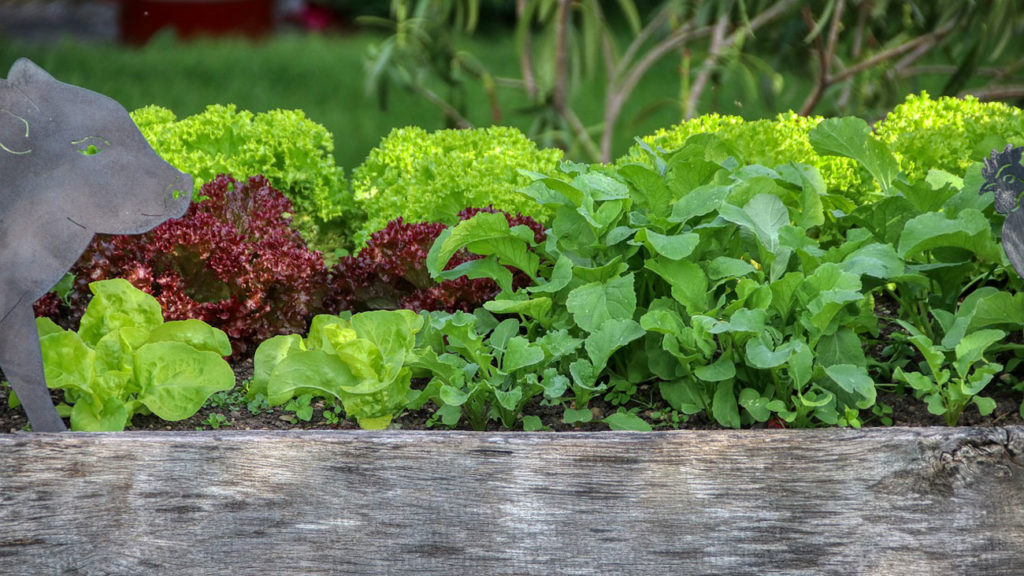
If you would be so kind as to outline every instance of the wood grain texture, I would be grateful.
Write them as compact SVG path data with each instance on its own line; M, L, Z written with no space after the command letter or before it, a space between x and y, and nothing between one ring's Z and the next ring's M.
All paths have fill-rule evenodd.
M299 574L466 574L477 575L632 574L883 575L1024 575L1024 428L924 429L550 434L431 432L239 432L10 435L0 437L0 575L208 574L237 576Z

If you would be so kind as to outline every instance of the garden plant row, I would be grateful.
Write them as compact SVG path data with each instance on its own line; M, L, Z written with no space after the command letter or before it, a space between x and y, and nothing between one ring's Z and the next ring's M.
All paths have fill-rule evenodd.
M196 177L195 201L186 215L143 236L98 236L61 288L36 304L48 385L64 392L61 408L75 430L123 430L138 413L175 421L193 415L213 394L236 387L230 361L252 356L255 374L241 386L250 406L309 406L312 399L327 403L332 418L350 417L362 428L383 428L405 410L431 409L430 426L540 430L545 426L532 408L558 409L565 423L591 422L595 398L613 408L597 417L612 429L649 430L653 424L640 416L653 400L680 421L697 414L731 429L766 422L782 426L860 426L867 417L884 418L878 391L909 394L954 426L965 410L993 411L992 390L1024 392L1015 371L1024 357L1022 284L999 245L1002 218L983 186L994 165L1020 166L1020 155L1004 146L1024 143L1024 114L1008 105L912 95L873 128L859 118L806 118L791 114L757 122L710 114L647 137L614 164L588 165L563 160L559 151L541 149L509 127L454 131L394 130L347 179L331 159L333 136L299 112L252 114L222 105L183 120L155 106L132 113L141 130L164 159Z

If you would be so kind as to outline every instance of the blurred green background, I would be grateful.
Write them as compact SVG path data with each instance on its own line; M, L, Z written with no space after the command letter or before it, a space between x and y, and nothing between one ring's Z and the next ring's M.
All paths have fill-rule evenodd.
M874 122L908 93L959 94L996 85L990 96L1017 104L1024 93L1016 77L1024 62L1014 37L1023 32L1017 2L997 1L982 5L957 2L662 2L651 0L527 0L539 10L527 26L517 27L516 0L399 0L368 2L325 0L313 5L296 0L277 4L278 32L258 40L235 38L178 39L171 29L159 33L143 46L125 46L109 35L97 39L59 28L27 36L0 28L0 75L19 57L29 57L61 80L113 96L130 110L156 103L183 117L202 111L209 104L231 104L256 112L278 108L300 109L335 135L335 158L349 173L392 128L416 124L429 130L447 126L443 113L408 85L424 86L446 98L453 91L437 74L459 57L486 71L487 83L464 73L457 81L464 118L477 127L499 123L518 127L543 143L572 141L570 137L539 133L537 119L551 112L551 91L529 99L522 88L518 34L531 31L539 73L551 75L552 19L564 2L571 19L568 107L596 141L602 131L609 84L603 62L609 54L599 40L594 45L594 13L599 13L602 38L614 43L617 58L640 29L670 7L677 12L654 30L663 37L686 25L710 27L721 22L729 32L737 30L783 3L788 9L765 28L750 32L717 56L692 113L718 112L757 119L800 108L814 88L817 55L823 52L833 18L840 12L834 51L836 59L863 60L918 42L910 48L825 91L812 113L824 115L855 114ZM614 123L612 158L623 154L636 138L682 120L683 106L704 62L715 49L710 34L669 51L641 77ZM387 83L377 76L377 91L368 90L369 69L400 27L400 7L406 7L406 29L419 22L411 17L429 14L438 21L417 31L442 36L425 42L443 58L415 69L413 79L393 81L409 70L399 68ZM463 8L473 5L479 10L475 27L465 26ZM75 12L95 2L62 1L73 23ZM502 116L495 118L486 88L491 87ZM0 21L15 8L0 0ZM571 149L570 157L593 160L579 149ZM328 20L310 23L310 9ZM916 52L922 52L910 67L902 64ZM639 54L655 45L656 33ZM110 12L117 3L99 2ZM635 22L622 7L632 6Z

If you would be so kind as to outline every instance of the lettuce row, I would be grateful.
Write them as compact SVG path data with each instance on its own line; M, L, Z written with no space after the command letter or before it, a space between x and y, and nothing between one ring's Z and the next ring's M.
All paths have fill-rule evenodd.
M125 429L135 414L154 414L163 419L173 421L189 418L199 410L212 393L231 389L235 383L234 373L223 357L232 353L227 335L198 320L163 322L160 306L153 297L137 289L124 279L97 281L90 286L95 295L82 319L79 332L64 330L46 318L37 318L47 386L64 391L65 403L58 407L65 417L70 416L71 429L78 431L113 431Z
M179 119L169 110L154 105L132 111L132 118L157 153L177 168L193 175L197 196L202 185L222 173L228 173L241 180L256 175L264 175L292 201L295 211L293 225L311 240L331 226L345 228L339 221L354 218L351 196L342 169L335 164L332 154L334 147L333 137L323 126L308 119L300 110L276 110L254 114L231 105L211 105L199 114Z
M469 206L483 207L490 206L511 213L520 213L544 221L548 212L515 191L529 181L519 170L552 172L562 158L561 150L542 149L515 128L497 127L468 130L442 130L431 132L415 127L394 129L352 174L352 184L355 201L368 217L357 238L360 245L374 232L384 227L388 221L402 216L406 222L438 222L454 224L460 211Z

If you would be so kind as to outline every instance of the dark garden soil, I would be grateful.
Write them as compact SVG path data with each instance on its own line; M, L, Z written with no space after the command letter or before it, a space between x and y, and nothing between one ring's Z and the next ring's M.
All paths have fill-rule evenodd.
M347 418L333 425L324 416L325 403L313 401L313 416L307 421L299 420L294 413L280 408L259 410L253 414L241 399L235 398L213 407L210 402L190 419L170 423L153 416L136 415L128 430L184 431L209 430L214 428L232 430L270 430L357 429L355 422ZM924 402L908 394L899 394L879 389L877 405L891 407L892 413L887 415L894 426L945 426L944 418L929 413ZM701 416L677 420L671 416L671 410L662 402L654 386L641 386L633 398L650 399L650 404L640 410L639 415L652 424L656 430L684 429L697 430L722 429L718 424ZM980 416L972 406L965 411L959 424L963 426L991 426L1024 425L1020 415L1021 393L999 388L993 384L985 392L996 400L998 406L990 416ZM526 408L525 413L538 416L550 431L593 431L608 430L608 426L597 421L617 408L596 397L591 403L595 422L583 424L567 424L562 421L563 408L553 406L543 406L538 402ZM0 433L12 433L27 430L28 422L21 408L10 408L8 404L9 387L3 385L0 389ZM408 430L441 429L440 425L431 428L428 423L433 411L429 405L426 409L406 412L393 421L391 428ZM252 360L247 359L235 364L236 382L240 385L252 376ZM865 410L862 415L866 427L887 426L883 419ZM53 398L55 403L62 401L62 392L54 391ZM496 422L492 422L488 431L503 430ZM771 424L757 424L751 428L766 428ZM463 422L458 429L470 429Z

